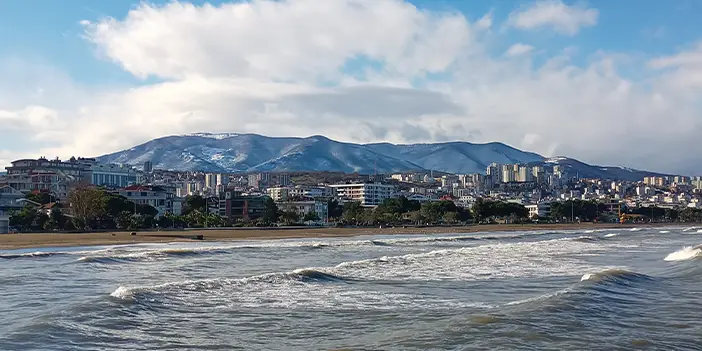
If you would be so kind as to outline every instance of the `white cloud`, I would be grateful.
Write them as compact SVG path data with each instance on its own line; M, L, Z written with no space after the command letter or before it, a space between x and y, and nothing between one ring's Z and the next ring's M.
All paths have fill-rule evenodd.
M493 23L493 17L492 12L489 12L482 17L477 21L475 22L474 26L479 29L485 30L491 28Z
M550 27L558 33L571 36L577 34L580 28L594 26L597 22L599 13L598 10L577 5L571 6L566 5L560 0L543 0L521 10L512 12L509 17L508 23L516 28L525 29L532 29L544 27Z
M262 0L218 6L175 3L159 6L143 4L121 19L104 19L87 25L87 35L103 56L137 77L160 77L160 82L147 81L136 87L85 88L55 70L4 64L1 70L0 99L0 132L15 138L15 143L0 143L0 160L26 155L22 148L33 146L35 156L94 156L127 148L156 137L191 132L250 132L276 136L321 134L345 141L423 142L444 140L499 141L547 155L563 154L594 163L614 164L672 172L700 172L702 157L689 151L702 133L699 101L702 70L695 58L700 52L697 47L647 63L656 79L643 81L629 80L616 71L623 54L594 52L583 68L572 63L570 48L536 67L527 54L529 45L515 43L504 56L489 54L495 34L485 34L485 19L470 24L462 14L429 12L398 0L300 0L270 1ZM646 63L631 59L625 64L647 70ZM663 120L666 125L685 128L660 128Z
M517 43L513 45L505 52L505 55L511 57L523 55L531 52L534 48L533 46L521 43Z

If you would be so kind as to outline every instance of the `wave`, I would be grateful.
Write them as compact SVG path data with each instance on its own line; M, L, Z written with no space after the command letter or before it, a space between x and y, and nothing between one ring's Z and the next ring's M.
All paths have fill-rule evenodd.
M11 259L32 258L37 258L64 255L69 254L65 252L26 252L28 253L6 254L0 254L0 259Z
M670 231L668 230L662 230L660 231L659 232L659 233L664 234L670 233Z
M595 237L589 236L580 236L578 237L570 239L577 242L589 243L593 242L597 242L599 239Z
M702 257L702 244L694 247L691 246L685 247L672 253L671 253L664 258L665 261L678 261L689 260L698 258Z
M193 248L165 248L161 249L140 251L134 250L110 250L104 251L97 255L93 255L83 256L78 259L79 262L112 264L113 263L120 263L140 261L151 261L159 259L164 259L170 257L182 257L204 255L226 254L231 253L231 249L214 247L197 247Z
M143 294L166 292L172 291L177 292L189 292L202 293L223 288L227 286L244 286L258 284L263 284L267 285L293 282L302 283L339 283L348 284L353 280L338 276L328 272L312 268L305 268L287 272L280 272L264 274L237 279L220 278L201 280L191 280L161 284L159 285L130 287L120 286L109 295L122 300L136 300Z
M610 238L615 237L619 235L618 233L612 233L604 235L604 238Z
M631 228L630 231L635 232L643 230L642 228Z
M624 269L609 269L594 273L587 273L582 276L581 279L582 282L586 281L595 282L634 282L648 280L653 280L654 278L645 274L638 273L634 272Z
M683 232L688 232L696 229L696 227L688 227L690 228L686 228L681 231Z

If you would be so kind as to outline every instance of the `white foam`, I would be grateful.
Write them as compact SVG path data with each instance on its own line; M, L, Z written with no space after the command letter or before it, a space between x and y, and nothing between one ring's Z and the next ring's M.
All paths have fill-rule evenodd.
M641 229L643 228L631 228L630 231L634 232L639 231L643 230Z
M584 274L581 278L581 281L586 281L591 279L596 276L594 275L596 274L589 273Z
M681 249L670 254L665 257L664 261L679 261L692 259L697 257L702 256L702 247L698 246L695 247L689 246Z
M697 229L697 233L702 233L702 229L698 230Z
M119 286L116 290L111 293L110 296L124 300L129 299L133 297L133 292L132 290L128 288L123 286Z
M696 227L688 227L690 228L686 228L681 231L685 232L688 232L696 229Z
M659 232L659 233L664 234L670 233L670 231L666 230L662 230L660 231Z
M618 236L620 234L616 233L612 233L604 235L605 238L609 238Z

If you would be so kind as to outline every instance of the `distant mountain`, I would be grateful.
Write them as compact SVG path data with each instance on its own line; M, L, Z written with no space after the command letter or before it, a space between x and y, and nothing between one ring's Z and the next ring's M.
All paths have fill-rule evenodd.
M535 165L542 165L549 169L557 165L563 167L566 173L583 178L594 178L616 180L641 181L645 176L667 176L669 175L654 172L637 170L618 166L604 166L590 165L574 159L565 157L554 157L545 159L541 162L531 163Z
M377 144L358 144L338 142L322 136L315 136L304 138L286 138L270 137L253 134L214 134L201 133L179 136L172 136L156 139L127 150L99 157L101 163L119 163L140 166L146 161L151 161L156 168L186 171L195 170L218 172L295 171L329 171L356 172L370 174L375 172L382 173L435 170L456 173L468 173L483 172L490 162L511 163L521 163L541 161L543 157L537 154L521 151L501 143L475 144L466 142L396 145L387 143Z
M358 144L334 141L322 136L314 136L305 138L283 137L270 137L253 134L237 134L233 133L219 134L200 133L159 138L123 151L98 157L99 162L128 164L140 167L146 161L152 161L154 168L187 171L228 172L293 171L337 171L349 173L355 172L367 174L433 170L459 174L470 173L484 173L487 166L494 161L500 164L524 163L551 166L558 163L583 177L596 176L609 179L635 180L652 173L613 167L591 166L569 158L547 159L537 154L522 151L501 143L476 144L467 142L455 142L420 144L392 144L388 143Z

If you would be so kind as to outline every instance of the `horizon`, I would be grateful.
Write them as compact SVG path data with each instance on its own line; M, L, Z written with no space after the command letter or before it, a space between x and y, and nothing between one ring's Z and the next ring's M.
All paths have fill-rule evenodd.
M542 0L468 2L451 0L330 0L323 3L307 0L102 2L38 0L3 4L0 19L0 73L4 78L0 86L0 169L17 159L50 155L65 159L74 155L95 157L127 149L163 136L193 134L192 130L208 130L216 134L230 130L275 137L320 136L346 143L434 144L448 142L499 143L548 158L560 155L594 165L614 166L672 174L702 175L702 155L689 151L699 144L702 85L702 30L697 23L702 3L685 0L639 4L606 1Z

